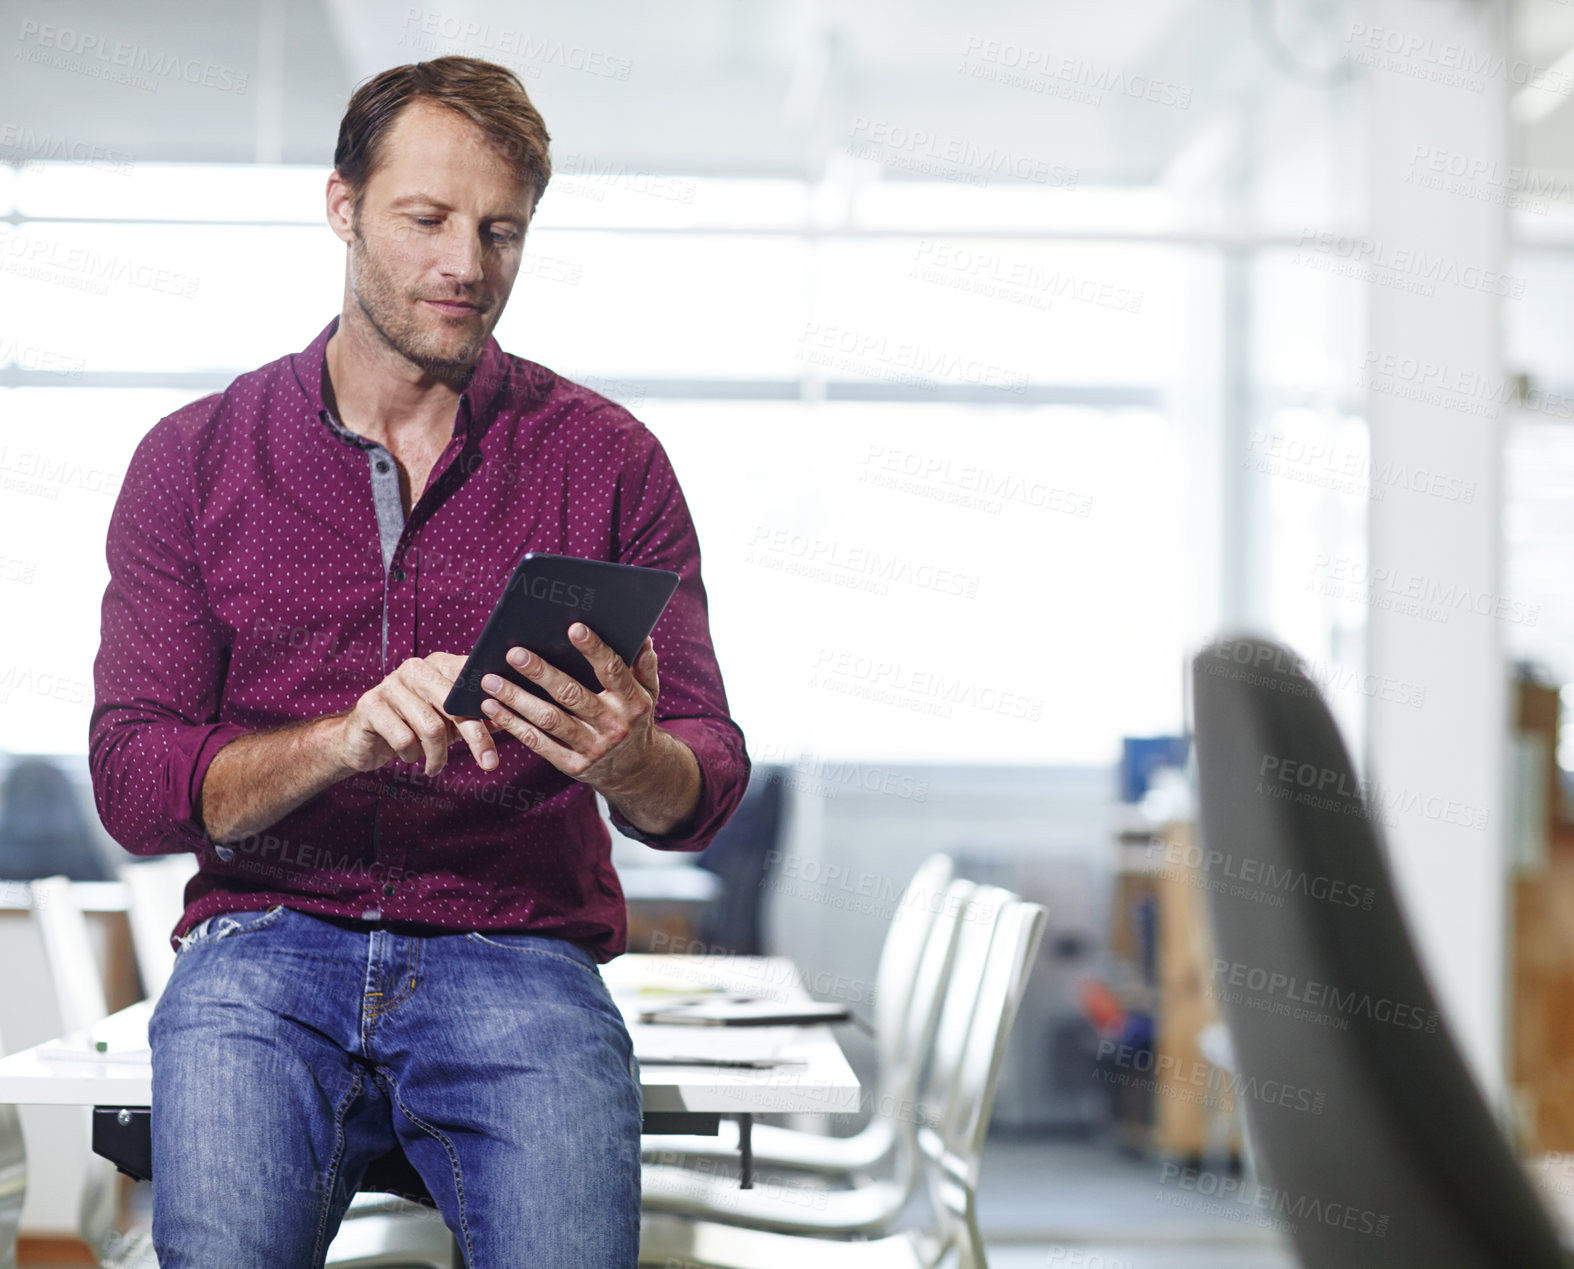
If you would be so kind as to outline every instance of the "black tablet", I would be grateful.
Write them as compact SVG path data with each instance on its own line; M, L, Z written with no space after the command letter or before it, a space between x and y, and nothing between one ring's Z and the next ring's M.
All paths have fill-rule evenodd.
M680 582L679 574L672 571L529 551L521 558L444 703L445 712L457 717L484 717L480 706L489 694L481 688L481 679L491 672L549 701L551 696L506 661L507 650L522 645L596 694L605 690L593 667L568 637L569 626L580 620L631 665Z

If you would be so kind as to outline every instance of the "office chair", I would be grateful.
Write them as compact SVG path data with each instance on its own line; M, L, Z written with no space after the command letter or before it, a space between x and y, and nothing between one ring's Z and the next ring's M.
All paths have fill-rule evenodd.
M892 1226L923 1179L917 1139L918 1122L944 1117L956 1095L956 1073L974 1021L990 957L1003 955L992 940L1003 913L1020 898L1002 888L953 879L947 889L947 906L955 916L944 921L943 937L930 944L936 952L932 976L945 979L943 997L925 1010L939 1017L929 1032L933 1038L929 1055L911 1055L918 1064L928 1058L922 1093L916 1104L893 1109L908 1120L895 1135L892 1175L876 1178L853 1175L849 1189L807 1189L792 1178L769 1178L768 1185L742 1191L732 1178L712 1171L698 1172L665 1162L645 1162L642 1174L642 1205L645 1212L665 1211L776 1230L814 1234L882 1234Z
M836 1174L866 1171L884 1163L905 1135L913 1147L912 1122L897 1113L916 1096L923 1061L931 1047L954 951L957 924L973 885L952 882L952 859L938 852L920 864L897 903L876 971L873 1027L878 1065L871 1117L863 1129L848 1137L770 1125L754 1125L751 1146L756 1165L794 1168ZM724 1119L715 1137L648 1134L642 1141L642 1156L650 1161L677 1159L687 1167L695 1162L737 1158L740 1144L737 1123Z
M935 1269L944 1264L960 1269L988 1269L976 1212L981 1157L1001 1067L1045 926L1046 908L1002 891L986 936L988 947L981 961L957 971L974 977L971 992L946 992L950 1022L944 1043L937 1043L927 1081L935 1114L918 1132L919 1157L930 1198L927 1223L906 1225L878 1237L852 1241L822 1236L830 1230L786 1232L648 1210L642 1214L639 1264L730 1269L792 1269L808 1263L822 1269Z
M23 757L15 759L0 781L0 876L10 880L32 880L61 874L78 881L102 881L112 879L109 863L97 844L85 809L66 774L53 759L45 757Z
M1262 1176L1239 1200L1244 1213L1285 1227L1304 1269L1568 1269L1569 1259L1449 1035L1412 944L1365 795L1330 713L1292 652L1274 643L1241 638L1211 645L1193 659L1193 678L1203 871L1214 935L1213 983L1235 1042L1240 1100L1246 1101Z
M713 951L725 951L740 955L760 955L763 951L760 918L763 888L780 839L784 816L786 767L779 764L759 764L752 768L750 780L738 808L694 861L694 865L717 876L722 884L721 895L698 920L696 934L701 944Z

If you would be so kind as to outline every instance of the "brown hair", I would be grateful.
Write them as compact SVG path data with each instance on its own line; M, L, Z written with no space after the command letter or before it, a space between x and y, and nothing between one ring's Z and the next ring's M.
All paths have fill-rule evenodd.
M517 75L502 65L469 56L449 55L385 70L355 89L340 125L334 160L336 170L350 187L356 218L367 182L380 163L386 134L405 105L422 98L454 110L478 126L518 179L533 184L532 214L551 177L550 136Z

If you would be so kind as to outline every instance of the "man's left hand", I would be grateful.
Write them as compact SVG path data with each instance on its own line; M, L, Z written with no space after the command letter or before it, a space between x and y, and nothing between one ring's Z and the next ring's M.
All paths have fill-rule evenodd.
M659 691L657 659L651 638L647 637L632 667L582 622L571 625L568 636L591 664L604 689L598 694L521 646L509 650L509 664L553 697L550 703L495 675L485 675L480 686L491 695L481 705L486 717L569 776L589 784L609 798L639 785L653 758L671 739L655 723L655 706Z

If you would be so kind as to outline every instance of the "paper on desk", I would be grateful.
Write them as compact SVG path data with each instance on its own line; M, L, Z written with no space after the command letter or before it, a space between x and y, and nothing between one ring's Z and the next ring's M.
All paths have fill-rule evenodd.
M702 1045L692 1028L636 1023L628 1025L636 1057L640 1059L702 1055L715 1059L757 1059L793 1056L785 1052L785 1042L793 1035L790 1028L785 1034L778 1028L749 1028L738 1031L722 1028L706 1029Z
M99 1051L85 1043L72 1044L57 1041L38 1046L36 1052L39 1058L48 1061L66 1060L98 1063L147 1064L151 1063L151 1051L149 1047L129 1049L111 1049Z

